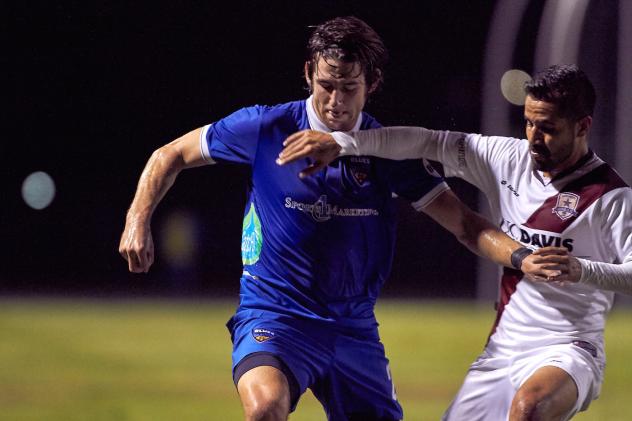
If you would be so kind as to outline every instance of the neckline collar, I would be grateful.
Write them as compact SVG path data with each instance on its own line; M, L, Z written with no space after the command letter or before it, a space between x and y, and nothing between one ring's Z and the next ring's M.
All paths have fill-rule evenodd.
M333 131L329 128L321 121L316 112L313 105L313 95L310 95L306 101L306 109L308 118L309 126L313 130L329 133ZM359 131L362 123L363 113L361 112L358 117L352 131Z
M588 152L577 161L576 163L550 178L544 177L542 170L537 172L540 178L545 184L549 184L570 174L574 172L583 166L592 159L595 155L593 151L589 148ZM549 182L545 182L546 179Z

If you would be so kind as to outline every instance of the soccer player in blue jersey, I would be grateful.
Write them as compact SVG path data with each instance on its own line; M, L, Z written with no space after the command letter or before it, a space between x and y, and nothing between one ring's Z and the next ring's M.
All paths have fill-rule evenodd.
M239 306L227 325L233 342L233 376L247 420L286 420L307 387L321 401L329 420L398 420L403 417L373 312L377 296L390 271L395 241L395 207L393 194L403 198L447 228L472 250L507 266L518 245L462 204L438 175L421 160L393 161L370 157L339 158L312 177L300 178L296 176L310 162L303 161L280 166L275 162L287 136L302 129L351 131L380 127L375 119L362 111L367 99L381 85L387 52L381 39L365 22L353 17L336 18L317 26L310 37L304 70L311 97L279 105L246 107L218 121L192 131L155 151L143 171L126 220L119 250L133 272L147 272L154 259L150 222L152 213L181 170L204 165L238 163L252 167L242 235L243 270Z

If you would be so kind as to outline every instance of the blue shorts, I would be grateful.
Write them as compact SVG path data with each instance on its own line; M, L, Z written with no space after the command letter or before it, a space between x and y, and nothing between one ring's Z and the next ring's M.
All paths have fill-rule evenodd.
M241 361L255 353L259 355L272 355L281 361L281 366L264 362L258 365L270 365L278 367L285 373L292 390L293 382L298 392L293 398L292 405L293 411L300 395L310 388L317 399L321 402L330 421L355 420L399 420L403 418L402 410L397 400L388 364L376 327L361 329L348 329L332 328L332 323L297 319L284 316L271 316L267 314L254 318L233 317L227 324L233 340L233 374ZM240 379L234 377L235 383Z

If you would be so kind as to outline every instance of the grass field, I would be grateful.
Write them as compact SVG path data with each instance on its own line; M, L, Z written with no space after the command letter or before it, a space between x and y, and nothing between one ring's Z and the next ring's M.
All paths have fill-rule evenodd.
M233 303L217 301L114 300L0 299L0 420L179 420L241 420L241 408L230 377L230 340L224 324L233 311ZM407 420L438 420L458 387L468 365L481 349L493 318L493 310L466 303L382 301L378 308L378 317L397 389ZM608 360L607 375L601 398L593 404L588 412L577 416L577 420L630 420L628 401L632 384L632 365L628 362L632 351L632 310L614 309L606 329ZM302 399L296 412L291 417L292 421L323 420L324 415L317 401L308 392Z

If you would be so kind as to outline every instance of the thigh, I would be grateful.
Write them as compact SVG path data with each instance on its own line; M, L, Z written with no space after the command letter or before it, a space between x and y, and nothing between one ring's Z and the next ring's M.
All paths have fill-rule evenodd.
M312 391L323 405L330 420L399 420L403 418L402 409L398 402L389 367L389 362L385 355L384 348L375 332L375 335L362 338L341 335L337 337L335 347L335 359L331 370L312 387Z
M332 360L331 351L326 345L328 338L316 329L295 320L280 320L261 317L236 321L232 324L231 329L233 341L233 378L236 384L253 369L261 366L275 368L285 376L292 393L291 400L291 409L294 409L301 394L327 371ZM267 357L272 357L272 361Z
M508 374L508 359L501 357L492 357L484 352L470 367L464 380L459 390L441 420L450 421L470 420L475 421L497 421L506 419L515 391Z
M290 412L291 404L291 398L290 389L286 374L274 367L270 366L257 366L250 369L241 375L237 382L237 388L245 413L250 414L257 413L257 411L268 411L267 415L274 414L280 419L286 419Z

